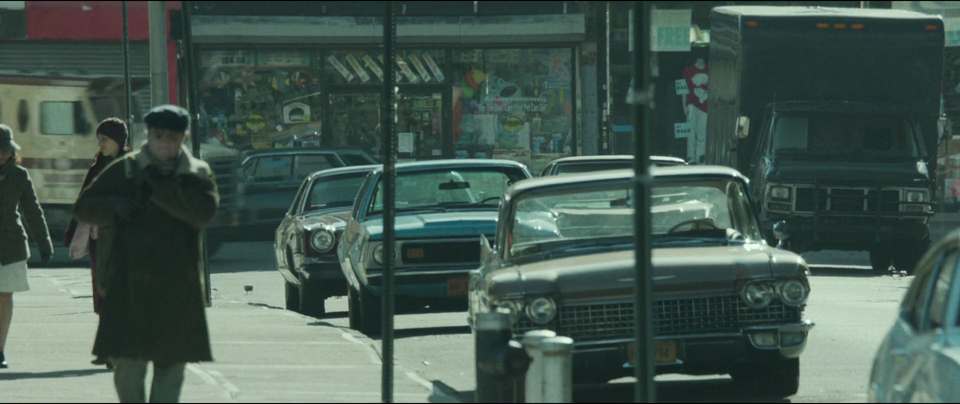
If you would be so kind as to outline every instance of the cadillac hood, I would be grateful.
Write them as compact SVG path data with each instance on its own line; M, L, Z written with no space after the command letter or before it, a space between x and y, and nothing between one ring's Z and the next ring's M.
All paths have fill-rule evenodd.
M746 280L800 278L805 277L806 265L802 258L793 253L759 245L655 249L653 253L654 287L657 295L724 294L735 294ZM635 286L634 254L631 250L564 258L502 268L488 273L487 295L497 298L515 298L519 296L552 295L567 300L606 298L633 298Z
M498 212L495 210L487 211L463 211L439 213L425 213L405 215L397 215L396 220L396 237L402 239L439 238L478 237L482 234L489 236L495 235ZM380 218L363 223L372 241L381 240L383 223Z

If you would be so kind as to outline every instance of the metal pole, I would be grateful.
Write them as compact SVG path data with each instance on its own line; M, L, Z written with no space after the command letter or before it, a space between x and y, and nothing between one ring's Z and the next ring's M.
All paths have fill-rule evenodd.
M132 108L132 92L129 62L129 38L128 15L128 2L125 0L122 3L122 42L123 64L124 85L125 93L125 119L129 126L134 120Z
M540 346L544 340L551 338L556 337L556 333L549 330L534 330L524 334L522 342L527 354L531 359L531 365L526 373L525 384L525 401L534 403L539 402L543 402L545 396L543 379L544 375L544 369L543 352Z
M508 361L505 353L511 341L511 316L505 313L491 312L489 313L478 313L476 317L475 334L476 387L475 392L476 402L484 402L501 403L512 402L515 395L512 384L509 379ZM528 398L527 402L531 402Z
M181 6L181 15L183 54L184 65L186 80L181 80L180 83L186 83L186 88L180 91L186 93L186 107L192 118L191 132L192 152L199 158L203 158L200 148L200 138L206 134L199 132L200 124L199 103L197 97L194 72L193 68L194 58L192 43L192 1L182 1ZM205 294L207 307L212 307L212 295L211 274L209 270L209 252L205 229L202 236L203 244L203 274L205 281Z
M383 139L383 176L384 204L383 223L384 245L384 260L382 310L382 402L393 403L393 390L394 324L393 320L394 308L395 215L396 147L396 138L394 133L396 92L395 79L395 68L396 22L394 18L394 4L389 0L386 4L383 26L384 54L383 107L382 123Z
M147 2L148 6L149 32L149 50L151 93L151 100L153 105L160 105L169 103L167 76L168 68L167 48L166 13L164 1L151 0Z
M546 403L568 403L573 402L572 357L574 342L571 338L559 336L545 339L541 341L542 378L542 395L539 401Z
M651 77L651 64L648 58L650 49L650 6L648 2L634 2L633 25L634 44L633 55L634 86L633 91L634 121L635 173L634 189L635 193L635 278L636 285L635 306L635 342L636 352L635 375L636 379L635 392L635 402L653 402L655 398L653 347L652 314L652 272L649 236L651 231L650 223L649 198L651 179L649 168L649 145L653 88Z
M191 129L193 133L192 140L192 145L193 151L196 156L200 156L200 134L196 123L200 121L199 106L199 101L197 98L197 90L194 84L195 75L194 72L194 50L192 44L192 1L183 1L181 4L181 19L183 40L183 56L186 80L181 81L185 83L187 88L181 90L186 92L186 107L191 114L194 125Z

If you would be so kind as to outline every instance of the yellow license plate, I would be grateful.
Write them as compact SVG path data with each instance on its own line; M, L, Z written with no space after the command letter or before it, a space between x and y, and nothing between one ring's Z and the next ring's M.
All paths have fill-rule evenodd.
M673 341L655 341L654 348L654 357L656 365L670 365L676 363L678 356L677 342ZM636 344L632 342L627 345L627 353L629 362L634 366L636 363Z

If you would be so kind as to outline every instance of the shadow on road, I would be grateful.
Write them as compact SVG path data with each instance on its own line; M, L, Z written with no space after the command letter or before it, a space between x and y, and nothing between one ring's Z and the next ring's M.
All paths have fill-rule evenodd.
M751 391L741 391L730 379L718 377L714 379L683 381L658 381L656 385L658 402L758 402L791 403L789 399L763 396ZM634 383L626 382L577 386L573 393L574 402L591 403L625 403L634 402ZM451 398L460 402L475 402L475 391L458 391L440 381L434 380L430 402L439 403L445 403L452 402Z
M720 377L703 380L679 381L658 381L656 385L658 402L764 402L790 403L790 401L782 398L772 397L765 397L752 391L743 391L729 379ZM610 383L603 385L581 386L574 390L574 402L633 402L634 383Z
M52 379L76 377L82 377L95 375L103 373L109 373L112 371L105 369L84 369L80 370L72 370L48 372L43 372L35 373L31 372L9 373L0 372L0 381L31 379Z
M898 272L892 272L878 273L873 271L871 267L848 265L809 265L811 276L818 277L838 277L861 278L892 277L890 276L905 276L905 274Z
M316 317L316 318L321 319L337 319L346 318L349 316L349 312L345 311L340 311L342 312L329 312L322 315Z
M394 331L394 338L399 339L446 335L470 334L471 330L469 326L447 326L443 327L413 328L398 329ZM383 336L378 335L376 336L370 336L371 339L380 340Z

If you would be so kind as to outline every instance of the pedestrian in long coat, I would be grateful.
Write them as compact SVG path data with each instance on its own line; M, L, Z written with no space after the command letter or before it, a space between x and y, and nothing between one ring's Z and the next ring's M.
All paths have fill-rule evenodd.
M81 190L87 188L96 176L100 174L107 165L119 156L129 151L127 146L128 140L128 130L125 122L118 118L107 118L100 122L97 127L96 133L99 149L84 179ZM69 248L71 259L80 259L89 255L91 270L92 298L95 313L100 314L104 294L97 288L96 271L96 247L99 236L99 230L96 226L86 223L80 223L74 218L68 226L65 236L65 246ZM105 358L97 357L91 363L97 365L108 365Z
M219 199L212 172L206 163L191 156L183 144L189 125L189 114L180 107L167 105L155 108L143 118L148 130L148 141L141 149L114 160L82 193L75 207L76 219L97 225L101 229L97 252L97 282L105 297L93 352L97 356L108 357L114 368L114 380L121 402L145 402L144 382L148 362L153 362L154 374L150 402L175 402L179 400L185 363L212 360L205 310L201 249L202 228L214 218Z
M14 140L14 134L9 126L0 124L0 369L9 368L4 352L13 314L13 293L29 290L27 275L27 263L30 253L27 236L39 245L42 264L49 263L53 253L53 248L43 211L39 203L28 171L20 165L17 153L20 148Z

